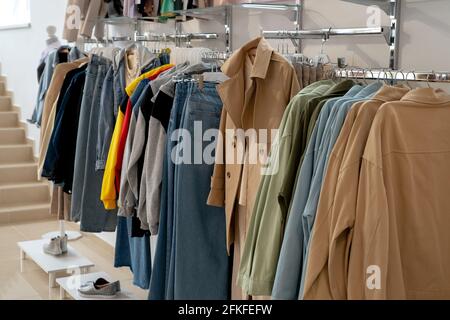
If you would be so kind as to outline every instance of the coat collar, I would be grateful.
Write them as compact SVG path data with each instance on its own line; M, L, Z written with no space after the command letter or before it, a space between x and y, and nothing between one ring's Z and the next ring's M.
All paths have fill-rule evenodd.
M226 81L218 85L217 89L224 106L234 123L238 128L242 128L243 124L242 118L244 110L246 109L246 92L252 94L245 88L246 76L245 63L249 56L254 54L253 64L249 75L251 79L259 78L260 79L265 79L273 54L273 49L270 45L264 38L259 37L244 45L227 60L222 67L222 72L230 78Z
M258 78L265 79L272 56L274 49L270 45L264 38L258 37L251 41L246 44L233 54L225 63L222 67L222 72L229 77L232 78L242 72L247 56L250 55L252 50L256 50L253 66L250 75L251 78Z

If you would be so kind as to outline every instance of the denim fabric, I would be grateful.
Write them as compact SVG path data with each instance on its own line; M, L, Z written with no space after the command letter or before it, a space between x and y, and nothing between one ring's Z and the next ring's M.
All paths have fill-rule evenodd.
M28 121L35 124L40 128L42 115L46 93L50 85L52 78L54 70L57 64L65 62L71 62L79 59L84 56L79 49L75 47L71 49L67 46L61 46L61 47L49 53L45 61L45 67L39 85L38 93L37 97L36 104L31 117ZM69 55L60 55L62 49L70 49Z
M145 235L142 237L131 237L132 231L132 217L118 217L117 226L117 230L115 252L115 258L114 265L116 268L121 267L129 267L133 274L133 284L143 289L148 289L150 284L151 270L151 256L150 239L149 235Z
M93 55L87 69L86 81L83 94L83 100L80 115L76 152L72 196L72 219L75 221L81 221L80 227L81 231L92 232L115 231L117 217L115 210L107 211L100 200L100 195L103 175L103 171L95 171L96 157L96 150L98 135L98 127L100 111L100 103L102 88L110 63L108 59Z
M125 89L127 84L126 85L125 72L125 65L123 60L124 59L120 60L116 68L114 68L113 82L113 86L114 94L113 93L114 101L114 117L117 118L119 105L122 102L126 95Z
M176 86L176 90L175 97L171 112L170 119L167 131L167 139L163 167L163 171L161 195L160 222L152 275L149 295L149 299L156 300L171 300L174 298L173 293L173 276L170 276L170 270L174 271L174 265L171 266L171 257L173 230L173 203L174 181L174 164L171 160L171 152L175 144L170 138L175 130L180 127L181 119L186 102L192 88L192 84L180 82Z
M205 83L202 91L194 84L183 113L181 127L189 132L192 138L189 145L184 143L187 137L183 136L177 147L183 146L176 154L180 156L187 148L191 156L188 163L175 164L174 197L174 230L172 251L174 249L174 299L204 299L223 300L229 298L229 278L228 257L226 248L225 219L224 208L213 207L206 204L210 188L210 178L213 172L214 160L208 164L203 159L201 164L194 163L194 159L200 160L206 147L217 142L217 138L210 141L203 141L203 133L210 129L216 129L218 134L222 106L222 102L213 83ZM202 128L199 136L194 135L194 126L201 124ZM214 159L214 154L210 155Z
M115 117L114 112L115 108L114 103L114 70L111 64L104 80L101 95L99 123L97 142L97 151L96 170L104 170L109 150L111 140L115 124Z

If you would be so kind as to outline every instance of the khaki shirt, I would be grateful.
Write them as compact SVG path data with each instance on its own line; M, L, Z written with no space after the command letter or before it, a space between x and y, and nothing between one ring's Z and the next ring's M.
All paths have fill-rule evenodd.
M272 48L264 38L256 38L245 45L232 55L223 66L222 70L230 79L218 85L217 89L223 103L223 108L220 126L221 137L219 137L216 152L216 160L208 203L210 205L225 207L226 216L227 244L228 250L234 239L233 218L236 200L240 200L238 204L247 206L251 210L261 178L260 163L243 165L243 158L232 157L239 150L243 150L245 155L254 148L253 142L245 143L237 138L236 129L266 129L270 138L270 130L278 128L285 109L291 98L299 92L299 84L293 68L289 62ZM270 151L270 139L266 143L256 146ZM257 134L258 142L262 136ZM229 161L233 158L237 161ZM237 189L241 189L239 195Z
M449 231L450 221L450 95L440 89L421 88L409 91L399 102L385 103L378 111L373 122L366 144L361 166L353 235L348 268L348 299L450 299L450 235Z

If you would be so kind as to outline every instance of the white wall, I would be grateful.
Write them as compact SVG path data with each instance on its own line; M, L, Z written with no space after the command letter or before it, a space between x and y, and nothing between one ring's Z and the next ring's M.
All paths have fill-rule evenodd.
M45 40L47 39L46 26L53 25L57 27L57 36L61 39L62 31L64 20L66 1L58 0L31 0L31 28L19 29L0 30L0 54L1 74L6 75L8 83L8 89L14 92L14 103L21 108L23 121L31 116L35 104L38 87L36 71L39 61L41 53L46 46ZM39 134L39 130L34 126L30 124L28 135L37 141Z

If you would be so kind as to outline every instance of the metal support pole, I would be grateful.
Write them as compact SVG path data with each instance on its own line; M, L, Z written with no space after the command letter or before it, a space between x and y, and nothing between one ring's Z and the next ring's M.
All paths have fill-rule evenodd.
M296 13L295 29L296 31L303 30L303 4L302 0L296 0L296 6L297 4ZM296 49L296 53L301 53L302 51L302 40L300 39L299 38L297 44Z
M233 34L233 30L232 26L233 22L233 9L231 5L227 5L225 9L225 51L230 54L233 50L233 38L232 40Z
M400 28L399 21L400 23L401 5L401 0L390 0L389 16L391 23L391 34L390 47L389 68L397 71L399 64L399 48Z

